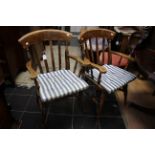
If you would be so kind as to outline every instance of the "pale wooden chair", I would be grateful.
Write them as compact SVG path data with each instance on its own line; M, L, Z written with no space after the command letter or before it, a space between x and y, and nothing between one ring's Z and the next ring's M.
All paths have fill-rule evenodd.
M123 88L124 94L124 104L126 104L127 100L127 89L128 83L135 79L136 77L135 75L117 66L113 63L113 59L118 56L122 59L124 58L132 61L131 57L122 53L114 51L111 51L111 42L115 35L115 32L110 30L98 28L99 29L96 29L82 30L79 37L79 42L81 47L82 55L83 58L87 58L92 62L102 66L104 71L104 74L102 71L102 73L96 69L89 68L87 72L87 73L86 77L96 85L99 90L101 90L101 95L99 100L98 109L97 115L100 116L100 115L106 94L110 94L121 88ZM96 101L95 97L94 99L93 97L94 101Z
M91 66L90 60L85 59L83 60L77 57L69 55L69 44L72 37L72 34L68 32L60 30L48 29L40 30L31 32L21 37L18 41L26 51L29 58L28 63L27 61L26 66L31 76L35 83L37 98L37 102L42 112L42 121L45 126L47 119L47 111L46 102L53 101L56 99L62 98L71 95L76 94L88 88L88 84L82 79L85 73L85 67ZM70 69L70 63L69 58L70 58L76 61L73 73ZM81 63L81 68L79 71L79 76L75 75L77 67L77 63ZM47 47L49 47L50 53L49 57L47 53ZM51 64L47 61L50 56ZM36 72L39 67L40 72ZM51 69L49 66L49 63L51 65ZM56 65L56 61L59 63Z

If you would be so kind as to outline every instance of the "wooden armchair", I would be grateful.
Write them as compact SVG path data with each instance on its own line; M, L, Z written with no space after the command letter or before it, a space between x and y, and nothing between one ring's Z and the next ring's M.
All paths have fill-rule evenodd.
M114 37L115 36L115 32L110 30L104 29L102 29L98 29L83 30L79 37L80 47L81 45L82 57L85 58L89 59L91 62L95 63L101 67L101 65L103 65L101 69L105 71L101 73L98 69L94 68L89 68L87 72L87 78L93 82L101 91L101 95L99 101L98 112L98 116L100 115L104 101L105 97L105 94L109 94L114 92L120 88L123 88L124 94L124 104L126 104L127 100L127 87L128 83L135 79L135 75L125 70L120 68L120 66L115 64L113 61L114 55L121 57L118 59L124 59L124 58L132 61L132 58L122 53L111 51L111 41Z
M81 30L79 38L79 42L82 42L82 37L83 39L86 35L90 35L91 40L91 44L89 39L88 41L87 39L86 46L86 50L90 52L91 53L90 58L90 60L93 62L101 65L106 64L110 64L123 68L127 68L128 65L131 60L131 62L135 61L133 57L122 52L114 51L113 52L110 48L110 52L109 49L108 44L110 43L111 45L111 42L114 38L116 34L114 31L106 29L102 29L100 28L98 29L89 29L91 30L83 29ZM96 42L96 35L98 39L98 40L97 44ZM86 55L87 58L89 58L89 57L90 56ZM98 45L98 46L95 45L99 44ZM98 49L96 48L97 46L98 48ZM93 57L92 55L93 53Z
M88 87L88 84L80 77L84 76L85 71L85 67L91 65L89 60L85 59L83 60L77 57L69 55L69 44L72 37L72 34L68 32L60 30L48 29L38 30L27 34L21 37L18 41L27 52L29 59L26 65L27 68L30 73L32 79L34 80L36 89L37 98L37 102L42 112L42 119L44 126L47 119L47 102L51 101L71 95L75 94L82 91ZM76 64L74 68L74 74L70 69L70 63L69 58L75 60ZM79 72L79 77L75 74L77 67L77 63L80 63L82 67Z

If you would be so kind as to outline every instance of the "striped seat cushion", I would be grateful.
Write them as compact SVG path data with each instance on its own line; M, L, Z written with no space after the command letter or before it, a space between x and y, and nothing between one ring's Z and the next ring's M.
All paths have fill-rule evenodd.
M73 73L69 70L67 70L63 69L63 70L56 71L48 73L46 73L38 75L37 80L39 84L39 89L41 100L44 102L54 99L58 98L75 93L85 89L88 87L88 84L83 80L78 77Z
M103 65L107 70L107 72L106 73L101 75L101 80L100 84L102 85L109 94L113 92L123 86L136 78L137 77L133 74L127 71L116 66L110 65ZM95 80L97 81L99 75L99 71L95 69L93 69L93 75Z

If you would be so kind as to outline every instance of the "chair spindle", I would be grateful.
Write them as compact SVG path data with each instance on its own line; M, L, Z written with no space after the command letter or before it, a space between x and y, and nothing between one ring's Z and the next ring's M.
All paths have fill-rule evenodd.
M56 70L54 57L53 48L53 42L51 40L49 43L50 46L51 58L53 70L54 72Z

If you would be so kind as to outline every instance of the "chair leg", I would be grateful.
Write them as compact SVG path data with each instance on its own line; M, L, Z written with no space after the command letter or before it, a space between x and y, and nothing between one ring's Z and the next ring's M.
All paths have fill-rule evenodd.
M41 110L42 116L42 122L44 128L46 125L46 110L45 103L42 103L42 112Z
M105 92L103 91L102 90L99 101L97 108L97 126L100 127L100 117L102 112L105 99Z
M128 104L127 103L127 99L128 89L128 84L123 87L124 95L124 105Z
M41 102L40 98L37 96L36 100L42 115L42 125L44 129L46 127L47 113L47 109L46 111L47 108L45 104L46 103Z
M48 108L45 107L45 103L42 102L39 95L39 88L38 90L39 86L38 88L37 83L35 80L36 88L36 102L42 114L42 125L44 129L46 126L47 113L46 109Z
M45 103L41 102L41 105L42 109L41 107L42 118L42 122L43 128L46 128L47 123L46 125L47 122L48 110L48 105L47 104L49 103Z

